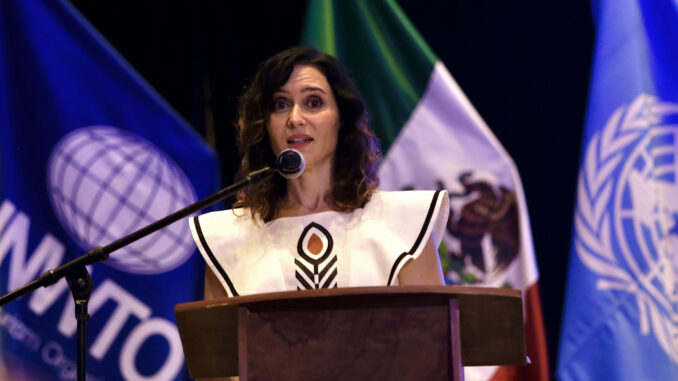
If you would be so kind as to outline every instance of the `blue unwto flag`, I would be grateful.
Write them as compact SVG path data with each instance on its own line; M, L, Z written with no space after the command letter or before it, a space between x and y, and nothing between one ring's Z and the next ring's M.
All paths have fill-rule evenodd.
M216 156L206 148L199 137L150 89L67 2L56 0L36 1L0 1L0 290L4 294L34 280L40 273L78 257L95 246L107 244L211 193L216 187ZM173 315L173 305L201 298L201 265L184 220L112 254L108 261L91 266L94 287L89 304L87 379L171 380L183 377L184 359ZM11 303L0 309L0 345L4 367L0 372L1 380L74 380L76 376L76 327L74 303L64 280L48 288L42 288Z
M642 380L678 380L678 2L674 0L602 0L594 2L597 39L577 196L567 294L557 373L561 381Z

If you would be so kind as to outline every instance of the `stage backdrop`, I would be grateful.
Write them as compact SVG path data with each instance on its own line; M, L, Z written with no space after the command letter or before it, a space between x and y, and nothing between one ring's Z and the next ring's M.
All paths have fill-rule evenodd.
M201 140L65 0L0 1L0 215L0 290L3 294L35 279L44 271L67 262L98 245L105 245L216 190L216 157ZM107 262L90 266L94 284L89 307L91 319L88 325L88 380L118 379L165 380L184 378L184 358L173 315L173 305L201 298L202 268L185 221L181 221L114 253ZM1 352L4 365L0 380L75 380L76 326L73 301L64 279L53 286L36 291L3 307L0 313Z

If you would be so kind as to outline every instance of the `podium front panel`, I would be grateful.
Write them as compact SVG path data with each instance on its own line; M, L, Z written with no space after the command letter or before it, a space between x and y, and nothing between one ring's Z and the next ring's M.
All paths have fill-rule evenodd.
M452 368L451 337L449 318L449 305L440 305L409 307L405 306L389 307L330 308L314 310L285 310L241 307L239 327L241 331L240 340L246 340L246 358L240 358L241 369L246 368L246 380L251 381L279 379L284 380L306 379L313 380L325 379L344 380L372 379L425 380L452 380L450 372Z

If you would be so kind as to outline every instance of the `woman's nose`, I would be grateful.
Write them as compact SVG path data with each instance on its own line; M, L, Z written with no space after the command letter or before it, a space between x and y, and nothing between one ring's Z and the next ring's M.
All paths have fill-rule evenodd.
M293 105L288 116L288 126L291 127L296 127L301 126L305 124L305 121L303 113L299 106L295 104L296 105Z

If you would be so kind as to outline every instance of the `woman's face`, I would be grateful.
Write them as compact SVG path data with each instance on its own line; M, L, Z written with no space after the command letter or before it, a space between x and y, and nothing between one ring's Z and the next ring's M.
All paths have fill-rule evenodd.
M301 65L295 67L287 82L273 95L273 109L270 116L267 128L273 150L276 155L285 149L292 148L299 150L305 156L307 164L306 171L314 171L322 166L331 166L336 148L339 126L339 110L331 88L322 72L311 66Z

